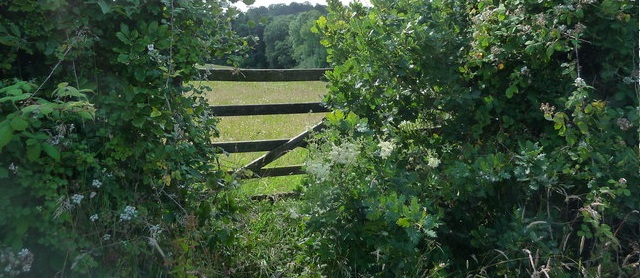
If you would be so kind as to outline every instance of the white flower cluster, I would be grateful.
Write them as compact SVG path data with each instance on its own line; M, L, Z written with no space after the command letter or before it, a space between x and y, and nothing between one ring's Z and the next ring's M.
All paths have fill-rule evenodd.
M102 182L98 180L94 179L92 182L92 186L96 188L100 188L102 186Z
M84 198L84 195L80 194L74 194L71 198L72 202L79 205Z
M93 222L94 222L99 219L99 218L98 214L94 214L90 216L90 220Z
M329 157L333 163L348 165L353 164L356 160L358 153L359 155L359 150L357 145L351 142L347 142L340 145L341 146L332 145L332 149L329 153Z
M427 153L427 157L426 159L428 167L435 168L437 168L439 165L441 161L437 158L437 153L433 150L428 150Z
M4 267L0 273L0 277L5 277L5 273L9 277L17 276L23 273L26 273L30 271L34 260L34 255L26 248L15 254L9 249L0 250L0 266Z
M394 143L389 141L383 141L378 144L378 146L380 149L380 150L379 154L381 158L385 159L389 157L392 154L396 147Z
M581 78L579 77L574 80L574 85L579 88L583 88L587 86L586 82Z
M132 206L126 206L124 209L123 213L121 213L119 217L120 221L128 221L136 217L138 212L136 208Z
M306 172L314 176L320 181L324 181L329 174L331 170L331 164L323 161L310 161L312 160L305 162L306 170Z

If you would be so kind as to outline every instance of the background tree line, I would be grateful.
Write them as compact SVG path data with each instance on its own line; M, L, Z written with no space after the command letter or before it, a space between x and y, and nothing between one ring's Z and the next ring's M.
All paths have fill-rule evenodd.
M320 43L320 35L312 31L315 21L321 16L327 14L326 6L318 5L313 6L308 3L291 3L287 4L275 4L268 7L256 7L238 15L233 22L232 28L238 35L249 38L250 51L245 55L245 59L240 62L240 67L251 68L303 68L324 67L328 65L326 61L327 51Z

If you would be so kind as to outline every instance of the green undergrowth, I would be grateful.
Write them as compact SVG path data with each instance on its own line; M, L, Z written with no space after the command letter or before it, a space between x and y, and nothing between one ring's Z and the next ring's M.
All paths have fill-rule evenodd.
M316 277L312 268L312 259L305 255L307 239L304 229L305 216L301 212L303 205L302 201L291 199L284 201L252 201L241 218L237 223L238 233L233 244L226 250L228 265L224 266L223 272L229 277Z

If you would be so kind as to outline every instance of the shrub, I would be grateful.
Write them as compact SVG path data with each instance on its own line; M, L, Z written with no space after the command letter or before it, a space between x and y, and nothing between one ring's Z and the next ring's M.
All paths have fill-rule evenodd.
M327 239L333 248L320 249L321 254L341 258L339 265L353 271L378 276L381 268L372 256L353 257L345 256L372 242L379 242L377 235L389 233L399 239L394 225L385 225L375 235L361 232L362 228L380 221L367 215L383 215L391 210L387 205L394 202L410 207L411 197L400 199L375 198L364 206L365 201L380 193L361 192L376 177L382 176L399 184L386 187L385 196L401 196L411 187L411 194L435 217L434 237L427 237L429 244L412 246L417 254L441 254L423 264L411 264L427 272L443 262L448 275L569 275L578 272L584 275L637 275L639 209L638 136L638 81L633 42L637 41L637 4L630 1L548 1L538 3L518 1L375 1L370 9L357 4L345 8L333 1L327 18L317 22L335 70L329 74L330 92L325 100L330 105L367 121L373 137L398 144L401 155L392 155L382 164L359 155L351 168L342 175L340 165L331 165L327 181L316 175L310 182L322 198L314 198L321 212L329 204L337 210L349 208L347 221L328 221L331 217L322 214L312 215L310 230L330 231L339 235ZM362 142L356 132L342 134L341 142ZM376 149L379 139L360 143L359 151ZM389 272L405 270L400 264L387 264ZM316 156L326 155L331 145L318 148ZM391 172L380 165L399 165ZM327 143L340 146L334 138ZM401 248L400 240L390 245Z

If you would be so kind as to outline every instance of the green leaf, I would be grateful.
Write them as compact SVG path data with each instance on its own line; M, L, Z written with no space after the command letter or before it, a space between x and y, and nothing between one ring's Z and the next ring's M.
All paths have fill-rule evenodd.
M11 125L4 123L6 124L0 124L0 150L12 140L13 136L13 129L9 126Z
M516 95L519 91L518 87L514 85L510 85L512 86L509 86L505 93L507 97L508 98L512 98L515 93Z
M409 218L405 217L398 219L396 222L397 225L404 228L407 228L411 226L411 222Z
M46 143L44 143L43 145L42 143L42 148L46 154L52 158L57 162L61 161L60 160L60 151L55 147L50 144Z
M25 130L28 126L29 124L25 119L23 116L17 116L13 118L10 123L11 128L16 131L21 131Z
M30 161L35 161L40 158L40 153L41 155L42 148L40 144L36 143L37 144L28 145L27 148L27 159Z
M100 7L103 14L106 14L110 12L111 10L109 5L103 0L99 0L97 3Z
M7 168L1 167L0 168L0 179L5 178L7 178L9 174L9 172Z
M161 113L156 107L152 107L152 111L150 115L150 117L155 118L153 117L157 117L162 115L162 111Z
M88 111L78 111L77 114L83 118L90 120L94 120L94 113L92 113Z

